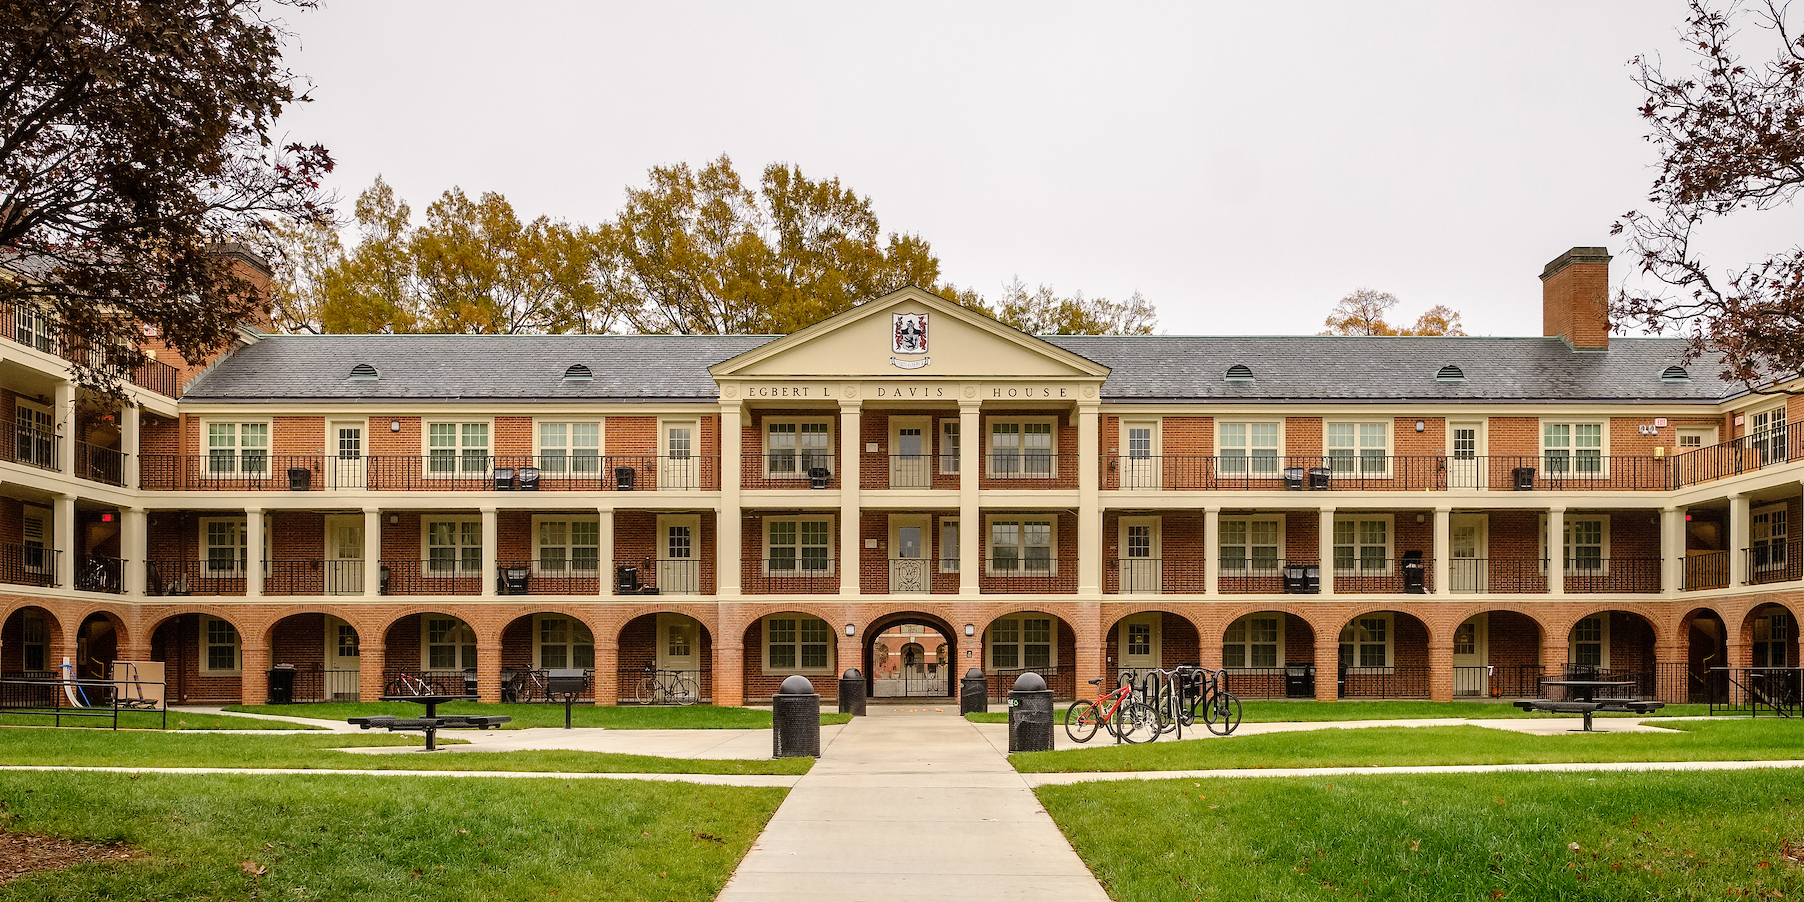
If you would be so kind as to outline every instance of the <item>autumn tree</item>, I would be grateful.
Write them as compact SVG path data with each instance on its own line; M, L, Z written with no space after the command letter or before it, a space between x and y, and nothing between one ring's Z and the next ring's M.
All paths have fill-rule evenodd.
M1657 54L1634 58L1634 81L1648 95L1640 111L1662 160L1647 197L1648 208L1625 213L1612 232L1627 235L1628 249L1655 287L1620 292L1613 303L1613 317L1620 325L1685 334L1688 359L1720 353L1726 366L1725 378L1757 384L1776 374L1804 372L1804 250L1795 243L1749 262L1718 266L1705 259L1699 240L1712 224L1732 215L1789 207L1804 184L1804 37L1797 36L1784 4L1773 0L1748 4L1691 0L1682 35L1687 59L1670 69Z
M1437 304L1422 313L1412 327L1400 330L1399 334L1404 335L1431 336L1465 336L1460 314L1445 305Z
M1390 293L1361 288L1342 298L1333 309L1326 321L1324 335L1369 336L1459 336L1464 335L1460 314L1444 305L1435 305L1419 316L1414 326L1401 328L1391 325L1385 317L1400 301Z
M313 224L330 218L317 178L332 168L331 156L320 146L276 145L270 130L287 105L306 99L281 61L282 32L272 7L311 7L311 0L173 0L156 4L122 0L0 0L0 303L34 305L58 321L68 341L90 350L76 362L76 380L100 390L117 390L119 376L139 361L140 324L154 326L166 342L191 359L204 357L226 344L238 324L255 314L262 303L219 251L234 243L274 257L282 250L269 230L272 217Z
M1059 297L1051 287L1042 284L1031 294L1017 276L989 310L1000 321L1030 334L1151 334L1156 324L1156 310L1138 291L1119 303L1102 297L1087 298L1081 290L1068 297Z

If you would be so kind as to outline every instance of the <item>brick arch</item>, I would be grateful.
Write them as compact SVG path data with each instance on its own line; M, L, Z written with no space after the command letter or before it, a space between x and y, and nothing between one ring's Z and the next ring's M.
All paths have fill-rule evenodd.
M1617 611L1633 614L1641 618L1655 635L1657 641L1663 632L1670 632L1671 628L1669 618L1641 604L1613 604L1600 602L1591 606L1573 609L1579 612L1557 621L1550 618L1548 635L1564 639L1569 638L1573 627L1581 620L1590 617Z
M402 621L409 617L416 617L422 614L437 613L454 616L468 624L476 634L478 645L482 645L483 633L480 625L453 611L459 605L430 604L408 605L396 610L385 619L381 621L379 630L371 634L386 644L390 632ZM499 642L499 632L495 636L495 641Z
M1106 637L1111 631L1115 630L1123 619L1140 614L1151 613L1167 614L1181 618L1190 624L1198 633L1199 637L1204 633L1205 624L1199 621L1197 617L1186 611L1192 605L1147 602L1124 605L1117 607L1112 605L1101 626L1101 633Z
M1320 620L1326 614L1318 609L1313 609L1309 606L1284 602L1273 603L1269 600L1287 597L1282 595L1267 596L1249 596L1249 598L1268 599L1264 602L1249 600L1234 607L1222 608L1213 607L1205 613L1202 623L1219 635L1225 632L1226 627L1242 617L1264 612L1275 612L1297 617L1309 625L1312 631L1318 636L1323 634L1323 627ZM1330 634L1338 634L1339 624L1336 624Z
M303 605L271 614L266 623L262 624L261 634L265 645L273 645L273 634L275 629L281 622L296 616L303 616L315 614L334 617L347 623L356 631L360 642L370 635L373 627L367 616L358 616L352 610L340 607Z
M242 643L247 635L253 635L247 630L247 625L255 622L242 607L199 604L174 606L165 613L159 612L145 631L146 637L153 637L164 625L178 617L194 614L202 614L226 621L233 627Z
M65 627L63 618L55 610L45 605L26 602L12 605L0 619L0 631L13 622L13 618L28 610L41 611L45 617L46 629L45 662L46 670L53 670L60 661L54 660L64 647L65 640L70 643L69 647L73 647L75 632ZM81 621L77 620L74 630L78 630ZM19 630L23 628L23 620L21 615ZM0 649L10 653L11 649Z
M1783 601L1768 598L1749 605L1740 618L1740 622L1736 632L1736 643L1743 646L1750 646L1754 640L1753 627L1756 613L1766 608L1777 607L1787 612L1795 625L1798 620L1798 608ZM1792 641L1796 642L1795 633ZM1790 666L1797 666L1795 662Z
M877 673L874 664L875 646L882 632L892 627L912 623L919 623L933 628L945 638L949 660L945 662L944 695L949 698L956 697L962 672L956 664L961 660L959 653L961 642L981 646L981 635L963 637L961 624L955 622L954 618L917 607L888 611L868 619L859 632L860 652L858 663L864 673L867 694L874 698Z
M74 620L78 629L92 617L98 615L104 617L112 623L114 630L118 637L118 643L121 649L125 648L132 634L128 628L126 619L105 605L92 604L80 609Z
M1341 628L1352 622L1356 618L1375 613L1397 613L1409 616L1422 625L1427 635L1427 644L1429 648L1435 647L1437 641L1451 638L1452 629L1445 630L1446 636L1437 635L1435 626L1439 619L1431 614L1426 614L1412 606L1404 606L1373 604L1351 609L1345 616L1340 616L1331 631L1324 633L1318 629L1318 635L1339 635ZM1458 622L1454 622L1453 627L1457 628Z
M574 619L590 630L592 639L605 635L603 627L608 625L609 621L595 617L582 611L580 606L573 606L562 604L551 604L543 606L522 606L528 609L500 621L495 633L495 638L497 645L506 629L522 619L541 614L553 614Z
M712 640L719 632L717 618L704 616L698 616L698 612L675 607L648 607L639 609L630 614L611 617L606 621L614 642L618 646L621 635L629 625L643 618L656 616L660 614L675 614L687 617L697 622L703 632L701 639ZM596 636L599 640L603 634L597 630Z
M1447 616L1448 630L1447 639L1451 641L1455 629L1471 617L1487 613L1507 613L1528 618L1540 631L1543 641L1551 634L1547 621L1530 606L1514 606L1507 603L1478 603L1457 609Z
M1709 604L1699 604L1686 609L1671 622L1672 632L1662 638L1676 644L1682 645L1689 639L1688 628L1690 623L1702 614L1713 616L1725 626L1725 631L1730 620L1721 609ZM1758 605L1749 608L1747 614L1751 615L1752 609ZM1729 638L1725 635L1725 641Z

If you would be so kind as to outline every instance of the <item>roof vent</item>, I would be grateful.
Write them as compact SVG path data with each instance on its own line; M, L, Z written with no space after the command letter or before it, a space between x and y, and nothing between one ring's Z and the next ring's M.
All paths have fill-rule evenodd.
M361 363L356 365L351 369L349 377L350 381L375 381L380 377L376 367L366 363Z
M1237 364L1230 367L1227 371L1225 377L1226 381L1235 382L1249 382L1254 381L1254 376L1252 371L1248 366Z
M1455 365L1445 365L1437 372L1436 379L1441 382L1461 382L1465 381L1465 376L1462 369Z
M1676 365L1667 367L1663 370L1660 377L1663 382L1682 382L1689 381L1689 373L1684 367Z
M593 375L590 368L582 364L573 364L566 368L562 379L567 382L585 382L592 381Z

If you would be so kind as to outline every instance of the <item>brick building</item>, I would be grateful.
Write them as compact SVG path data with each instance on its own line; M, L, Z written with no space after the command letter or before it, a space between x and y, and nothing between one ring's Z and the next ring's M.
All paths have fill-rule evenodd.
M1682 366L1677 340L1608 337L1606 252L1574 247L1543 272L1543 337L1031 337L916 289L903 289L788 336L285 336L246 329L239 347L204 369L146 361L123 403L87 397L68 382L53 323L10 309L0 324L0 402L13 410L16 438L0 462L0 672L43 672L68 656L88 675L115 659L164 661L175 700L262 702L270 666L294 665L300 698L374 697L398 671L414 671L497 700L507 673L564 666L591 669L599 703L634 699L648 668L679 672L712 704L758 702L798 671L830 697L846 668L870 674L877 637L906 625L943 639L951 675L980 667L999 691L1022 669L1044 672L1060 696L1119 669L1196 662L1227 669L1242 694L1433 698L1534 695L1538 677L1582 666L1632 679L1669 702L1701 698L1718 666L1796 666L1801 458L1787 396L1750 393L1702 365Z

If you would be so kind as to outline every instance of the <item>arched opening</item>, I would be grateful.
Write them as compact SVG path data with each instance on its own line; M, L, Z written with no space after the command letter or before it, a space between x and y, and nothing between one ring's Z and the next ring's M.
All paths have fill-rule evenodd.
M279 697L294 702L357 701L365 695L373 698L381 694L382 687L373 687L365 694L360 687L360 636L355 627L338 616L317 612L287 615L271 626L269 636L272 669L293 671L287 692L279 691L281 683L272 680L271 702L280 704Z
M1628 611L1612 610L1591 613L1576 620L1567 636L1567 652L1564 678L1630 682L1634 684L1616 693L1626 697L1653 698L1656 691L1655 643L1657 631L1643 615Z
M1224 628L1221 667L1228 672L1228 687L1237 695L1250 698L1311 698L1315 697L1314 631L1309 622L1297 614L1275 611L1249 613L1232 621Z
M958 633L955 626L939 617L921 612L909 611L886 614L864 627L863 664L869 698L874 699L909 698L949 698L955 695L962 670L957 649Z
M56 649L61 646L61 624L50 611L42 607L26 606L13 611L0 626L0 671L6 678L25 679L54 679L59 661L55 660Z
M477 693L477 647L475 631L469 624L456 616L439 612L425 612L405 615L392 622L383 635L384 658L383 692L404 673L418 676L441 694L475 697Z
M120 641L120 623L109 614L97 612L87 616L77 630L75 662L77 679L105 680L111 678L112 663L117 660Z
M1685 651L1685 688L1682 701L1695 704L1707 704L1712 698L1727 699L1728 671L1721 669L1731 665L1728 656L1728 630L1720 614L1710 608L1698 608L1687 613L1681 623L1680 642Z
M1429 698L1428 629L1420 619L1404 611L1373 611L1356 616L1343 625L1339 638L1338 695L1345 698Z
M166 699L172 704L236 704L242 698L242 638L236 622L208 613L179 613L165 618L152 630L150 659L165 664Z
M1748 645L1748 661L1750 668L1741 680L1756 703L1770 705L1783 712L1798 713L1802 687L1798 665L1798 643L1796 620L1791 610L1781 603L1760 604L1750 611L1744 620L1742 634Z
M1495 610L1472 615L1458 625L1451 637L1453 648L1453 686L1455 697L1523 698L1540 695L1542 630L1533 617L1515 611Z
M618 639L617 687L619 703L682 703L689 694L695 702L712 703L714 654L710 631L696 618L678 612L656 612L636 617L622 626Z
M515 618L503 628L501 636L501 701L506 702L543 702L551 700L546 690L545 676L547 671L581 669L588 675L587 688L576 697L580 701L593 702L595 681L595 642L592 629L583 619L561 612L536 612Z
M1188 618L1171 612L1143 611L1122 616L1110 626L1105 636L1106 676L1109 685L1114 685L1123 671L1136 673L1179 665L1200 663L1200 635Z
M834 628L825 620L813 614L799 611L770 613L751 621L743 635L742 684L745 698L751 703L760 703L774 694L787 676L800 675L810 680L816 692L824 698L837 699L838 676L837 639Z
M1077 698L1075 629L1059 617L1038 611L1023 610L1002 615L991 621L983 632L982 655L983 669L989 679L989 692L992 699L1005 698L1019 675L1031 671L1044 677L1056 700Z

